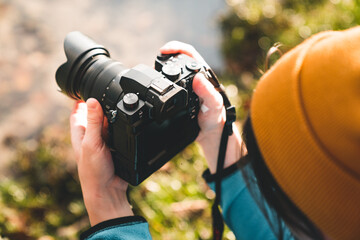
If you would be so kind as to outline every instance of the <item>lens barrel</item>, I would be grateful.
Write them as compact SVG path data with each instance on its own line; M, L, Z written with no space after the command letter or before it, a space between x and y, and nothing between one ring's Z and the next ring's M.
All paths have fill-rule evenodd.
M85 101L91 97L96 98L101 103L107 102L116 103L120 97L122 90L119 83L115 88L113 87L113 94L106 96L105 92L113 80L115 81L115 77L127 69L120 63L110 59L110 55L107 49L91 40L91 39L79 32L71 32L66 37L64 43L64 48L67 59L67 62L61 65L56 72L56 81L62 92L74 99L81 99ZM105 101L104 97L111 97L110 101ZM112 108L115 106L110 106L108 107ZM105 108L104 104L101 105Z

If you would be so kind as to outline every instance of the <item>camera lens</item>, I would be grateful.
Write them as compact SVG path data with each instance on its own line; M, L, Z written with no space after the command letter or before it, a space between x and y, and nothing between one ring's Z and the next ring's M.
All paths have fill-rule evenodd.
M67 59L67 62L60 66L56 73L56 80L58 85L63 92L70 97L76 99L82 99L86 101L87 99L92 97L97 99L103 106L105 110L107 104L108 108L114 108L114 106L109 106L116 104L122 93L122 90L119 83L120 79L116 77L127 69L122 64L111 59L109 53L103 46L99 45L89 38L79 32L71 32L65 37L64 48ZM111 91L109 91L111 86Z

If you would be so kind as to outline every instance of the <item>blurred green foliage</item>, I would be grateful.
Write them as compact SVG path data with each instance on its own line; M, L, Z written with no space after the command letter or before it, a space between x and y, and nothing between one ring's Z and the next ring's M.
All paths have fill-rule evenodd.
M17 143L18 154L9 168L11 178L0 181L0 238L15 240L39 239L44 240L61 239L78 239L80 233L88 228L89 224L82 198L81 191L68 135L69 129L58 129L50 126L37 140L30 140L24 143ZM211 239L211 228L210 205L214 195L201 177L202 172L206 169L205 160L200 156L197 144L192 144L139 186L129 188L129 197L135 214L144 216L148 220L151 233L154 239ZM226 228L226 239L234 239L233 234Z
M281 51L285 52L298 44L313 34L321 31L330 30L342 30L360 24L360 0L265 0L225 0L231 9L219 19L223 35L222 50L224 56L226 69L221 77L223 82L237 89L237 95L234 95L234 102L237 107L238 119L242 120L246 117L250 104L251 95L257 81L261 76L265 69L264 64L268 50L276 43L282 43ZM270 57L270 65L276 61L281 55L275 54Z
M89 224L82 198L69 139L69 129L58 129L50 126L38 139L16 144L17 154L10 168L10 177L0 182L0 239L28 240L37 239L43 240L60 239L77 239L80 232L88 228ZM316 32L332 29L344 29L358 24L360 20L360 0L306 0L301 1L281 0L226 0L231 10L220 19L223 36L222 48L227 68L220 78L227 85L226 89L233 103L238 106L238 119L243 120L249 107L251 92L262 72L266 52L275 42L284 43L282 50L286 51ZM206 164L196 144L192 144L156 173L139 186L129 188L129 195L135 213L143 216L148 220L153 239L211 239L211 224L210 205L215 194L207 187L200 174L205 170ZM224 239L235 239L234 235L226 228Z
M147 219L151 227L151 232L154 239L210 239L211 233L210 200L214 197L214 193L210 190L200 175L206 168L205 162L200 155L196 145L192 144L170 162L143 183L140 187L132 188L130 192L130 198L134 207L134 211ZM140 199L144 201L137 201Z
M55 239L50 236L56 236L56 239L77 239L79 228L83 228L88 225L85 208L82 199L81 189L77 180L77 173L74 164L68 164L64 154L70 146L67 138L67 134L61 134L56 137L43 135L36 140L30 140L24 143L17 143L18 152L16 158L9 168L11 178L3 179L0 183L0 208L2 209L0 213L0 235L8 237L10 239L38 239L41 237L45 240Z
M356 25L360 23L360 0L354 0L280 0L226 0L231 10L220 19L223 35L222 51L225 57L228 75L236 76L235 82L242 88L245 87L252 88L251 79L258 79L261 75L264 69L264 65L266 53L274 43L279 42L284 45L282 50L286 51L299 43L311 35L318 32L326 30L342 30Z

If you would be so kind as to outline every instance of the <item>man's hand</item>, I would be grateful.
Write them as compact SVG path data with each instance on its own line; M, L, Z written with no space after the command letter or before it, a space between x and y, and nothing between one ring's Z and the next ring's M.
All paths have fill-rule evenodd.
M88 99L86 103L80 102L76 103L70 117L71 133L71 140L76 156L79 176L83 194L85 205L87 209L90 221L92 226L103 221L115 218L133 215L131 208L126 196L126 192L128 185L126 182L114 174L114 167L111 154L102 137L102 133L105 132L103 111L97 100L93 99Z
M209 169L212 174L216 172L217 161L220 144L221 136L226 117L226 113L223 104L223 100L220 94L215 89L213 85L207 80L203 74L199 73L194 77L193 84L193 89L200 99L201 107L198 117L198 123L201 130L197 138L197 140L201 147L207 160ZM193 58L202 64L208 66L199 53L195 50L193 46L177 41L171 41L164 45L159 51L164 54L184 53ZM238 130L235 124L233 124L234 133L229 138L224 167L230 166L241 158L241 138Z

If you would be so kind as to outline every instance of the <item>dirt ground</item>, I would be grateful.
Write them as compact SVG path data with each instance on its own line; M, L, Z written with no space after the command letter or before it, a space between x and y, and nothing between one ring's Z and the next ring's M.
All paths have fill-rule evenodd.
M45 129L57 125L66 125L72 104L71 100L57 92L57 86L55 82L55 73L57 68L65 59L63 51L63 40L68 31L79 30L88 35L109 49L113 57L130 67L140 63L152 65L159 47L168 41L175 39L193 44L208 62L212 66L216 69L222 69L222 61L219 48L221 39L217 24L217 20L225 10L225 1L218 0L214 1L201 0L169 1L164 0L152 1L140 0L136 1L98 0L64 0L60 1L38 0L29 1L17 0L0 0L0 170L0 176L4 174L4 167L14 156L17 142L30 145L34 143L34 139Z

